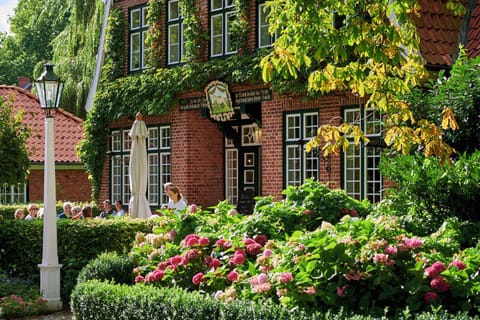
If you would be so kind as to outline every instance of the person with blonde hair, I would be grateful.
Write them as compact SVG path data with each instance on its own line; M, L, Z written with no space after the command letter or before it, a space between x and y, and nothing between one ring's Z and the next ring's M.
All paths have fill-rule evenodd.
M17 220L23 220L25 217L24 210L22 208L18 208L18 210L17 208L14 214L14 219Z
M32 203L33 204L29 204L27 209L29 213L25 218L25 220L30 220L37 219L37 215L39 210L38 206L36 204Z

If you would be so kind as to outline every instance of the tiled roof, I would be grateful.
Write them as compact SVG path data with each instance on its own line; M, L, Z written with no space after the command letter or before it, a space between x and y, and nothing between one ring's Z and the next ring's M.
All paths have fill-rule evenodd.
M446 8L446 1L440 0L419 0L421 8L419 11L419 16L414 18L420 38L420 47L422 55L426 61L427 66L444 68L452 66L453 56L456 52L460 28L463 17L454 15L452 11Z
M31 135L27 141L27 148L32 152L30 159L32 163L44 163L44 150L45 140L44 136L45 128L45 117L44 112L40 107L38 97L26 90L15 86L10 86L0 85L0 96L4 98L4 103L12 103L15 113L20 110L24 110L23 123L27 125L31 131ZM83 138L83 120L60 108L57 112L54 119L55 141L55 160L57 164L62 163L79 163L80 160L76 153L75 147Z
M480 0L476 0L476 5L472 12L470 19L470 28L467 37L467 43L466 47L467 51L469 57L475 57L480 55Z

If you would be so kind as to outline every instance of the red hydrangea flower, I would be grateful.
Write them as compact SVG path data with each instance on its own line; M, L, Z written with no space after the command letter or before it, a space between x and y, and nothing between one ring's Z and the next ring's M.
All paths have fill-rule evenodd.
M446 270L445 264L437 261L438 262L432 263L434 264L430 267L427 267L425 270L425 275L430 278L434 278L438 276L441 273Z
M464 270L466 267L465 263L460 260L457 259L457 260L452 261L449 265L449 267L455 267L459 270Z
M445 292L449 289L449 285L445 278L441 277L437 277L432 280L431 279L430 286L439 292Z
M195 234L190 234L186 236L184 240L185 245L191 247L199 244L199 236Z
M145 282L145 278L141 275L137 275L135 278L135 283L143 283Z
M262 245L263 246L267 243L268 239L267 238L265 235L257 235L252 239L256 242Z
M192 283L196 285L200 285L199 284L206 281L206 279L203 273L201 272L200 272L196 274L192 277Z
M293 279L293 277L291 273L289 272L285 272L281 274L280 281L282 283L287 283L292 281Z
M261 253L262 245L258 243L255 242L246 246L246 250L248 254L255 256Z
M234 282L238 280L239 274L237 271L233 270L227 275L227 279L231 282Z
M433 300L437 300L438 299L438 295L434 292L428 292L424 294L424 299L427 304L430 304Z
M199 239L199 244L202 246L206 246L210 244L210 240L208 238L204 237L203 237Z

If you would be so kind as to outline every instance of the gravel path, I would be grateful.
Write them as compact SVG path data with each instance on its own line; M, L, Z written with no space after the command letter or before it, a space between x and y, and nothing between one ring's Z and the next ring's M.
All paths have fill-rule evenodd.
M69 320L73 319L73 316L70 310L66 309L68 310L64 310L53 313L52 314L37 316L25 318L25 320L29 319L42 320Z

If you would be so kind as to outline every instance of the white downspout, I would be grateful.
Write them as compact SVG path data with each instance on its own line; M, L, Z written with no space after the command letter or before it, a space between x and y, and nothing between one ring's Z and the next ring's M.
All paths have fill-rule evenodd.
M85 110L88 112L92 109L94 97L97 90L98 82L99 81L104 58L104 53L105 37L108 19L109 14L112 0L103 0L106 1L104 11L104 15L101 32L98 51L96 59L96 64L94 77L91 85L85 106Z

